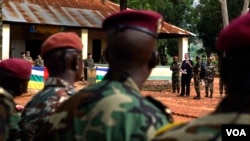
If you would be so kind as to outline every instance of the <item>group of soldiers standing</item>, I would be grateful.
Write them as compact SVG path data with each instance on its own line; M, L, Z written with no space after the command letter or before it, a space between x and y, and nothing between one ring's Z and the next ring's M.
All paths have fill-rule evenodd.
M196 94L197 95L193 98L197 100L200 99L201 99L201 93L200 91L201 87L201 83L205 83L205 97L208 97L213 98L213 94L214 90L213 89L213 85L215 74L215 66L211 61L213 60L209 57L207 58L206 63L202 61L200 56L196 56L196 62L194 65L192 62L192 71L191 78L193 78L194 86ZM181 76L186 74L181 73L181 69L182 63L180 63L177 56L174 56L173 62L170 66L170 70L172 71L172 85L173 93L179 93L181 88Z
M27 52L22 52L21 54L21 58L29 62L33 65L39 67L45 66L44 65L44 61L41 56L42 55L38 54L36 59L34 61L33 58L29 55L31 54L30 51L25 51Z

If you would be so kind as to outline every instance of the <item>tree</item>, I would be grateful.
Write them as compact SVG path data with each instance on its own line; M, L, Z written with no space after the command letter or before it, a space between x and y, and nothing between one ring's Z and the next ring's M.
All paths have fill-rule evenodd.
M250 1L250 0L244 0L244 4L242 9L242 13L240 14L244 14L248 12L249 8L248 9Z
M0 49L2 49L2 14L1 12L0 15ZM2 12L2 0L0 0L0 11ZM0 55L1 58L3 56L1 55Z
M223 25L224 27L229 24L228 14L227 5L227 0L219 0L219 1L221 4L222 17L223 21Z
M120 0L120 11L127 9L127 0Z

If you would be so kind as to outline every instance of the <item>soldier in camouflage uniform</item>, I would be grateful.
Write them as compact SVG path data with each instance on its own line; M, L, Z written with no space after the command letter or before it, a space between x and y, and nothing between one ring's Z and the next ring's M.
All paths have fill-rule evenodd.
M11 126L10 122L11 116L16 113L16 111L14 102L13 97L2 88L0 86L0 130L0 140L3 141L7 140L9 136L10 128L11 130L10 124Z
M170 69L172 72L172 85L173 93L177 92L178 94L180 90L180 69L181 65L179 61L178 62L178 57L176 56L174 56L174 60L170 67Z
M213 87L215 86L213 86L215 71L215 67L211 62L211 58L207 58L207 62L205 68L205 75L204 79L205 85L205 95L206 93L205 97L208 97L208 95L211 99L213 96ZM209 96L209 92L210 90L210 94Z
M88 72L87 74L88 69L94 69L95 67L94 61L92 57L92 53L88 53L87 55L87 59L84 60L84 79L87 80L88 80Z
M77 34L70 32L61 32L53 35L48 38L43 44L41 50L41 54L44 59L45 66L47 67L49 73L49 77L45 83L45 87L32 98L26 105L24 110L22 114L22 118L20 124L21 129L27 133L23 136L24 140L31 140L38 133L40 133L40 129L48 118L50 114L54 112L55 108L75 93L75 90L73 84L78 80L79 80L82 73L83 66L82 61L82 50L83 46L81 41Z
M29 61L32 65L33 63L33 59L30 55L30 51L26 51L25 56L25 60Z
M43 133L36 140L43 140L47 138L51 140L78 141L149 141L161 126L170 122L168 119L169 114L165 114L166 107L162 106L159 108L155 105L161 105L151 98L147 99L140 94L143 84L146 80L152 70L158 63L157 59L156 44L158 32L161 28L162 22L162 17L160 14L150 11L128 10L124 10L113 14L105 19L103 23L103 27L107 32L107 44L106 57L109 63L109 69L103 80L96 84L91 85L81 90L60 106L53 115L49 118L48 122L44 127Z
M198 56L196 56L196 63L193 69L193 76L194 82L194 86L196 93L196 97L195 95L194 99L199 100L201 98L200 93L200 86L201 78L200 80L201 65L200 57Z
M20 115L21 109L17 108L21 105L17 105L14 101L13 98L22 94L27 90L27 86L31 73L31 67L32 67L30 63L20 58L10 58L12 59L7 59L0 62L0 116L0 140L2 141L6 140L10 141L15 140L19 138L19 134L18 136L19 130L18 123L20 119Z
M192 121L185 124L178 124L168 125L160 129L157 136L152 140L155 141L210 141L221 141L223 132L227 132L221 128L223 124L230 125L235 124L239 124L250 125L250 95L249 91L250 85L250 75L245 75L250 73L247 67L250 63L245 57L250 55L250 14L249 12L244 15L239 16L237 19L232 20L228 26L222 29L219 35L216 46L217 51L223 53L218 57L222 59L220 67L221 71L221 75L227 87L227 96L223 98L218 105L214 112L208 115ZM241 138L234 136L234 140L241 140ZM248 133L246 137L249 137Z

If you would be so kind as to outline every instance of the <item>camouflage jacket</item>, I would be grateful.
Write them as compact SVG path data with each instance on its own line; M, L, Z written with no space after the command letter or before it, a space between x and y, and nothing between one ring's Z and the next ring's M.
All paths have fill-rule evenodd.
M221 125L224 124L249 124L250 114L244 113L239 114L239 113L234 112L231 112L227 113L221 113L211 114L192 121L184 124L181 124L177 126L171 128L167 128L168 125L162 128L168 129L166 130L158 133L158 135L152 140L155 141L220 141L222 140Z
M52 140L77 141L81 140L82 141L149 141L154 135L157 129L168 123L167 119L163 113L151 103L142 96L137 86L133 80L125 75L119 74L112 74L108 73L102 81L94 85L89 86L81 90L60 106L50 118L44 127L43 132L36 140L42 140L46 137Z
M35 59L35 66L44 66L44 60L39 58Z
M214 79L215 71L215 67L211 62L210 64L206 64L205 69L206 69L205 74L205 78L203 79L209 80L213 80Z
M201 63L199 62L197 62L194 67L193 70L193 75L194 79L198 79L199 81L200 77L201 67Z
M84 60L84 68L94 68L95 64L94 65L94 60L92 59L88 59L90 58Z
M22 113L22 117L20 122L20 126L21 130L25 131L25 138L28 139L32 138L36 133L39 133L40 129L48 118L55 110L58 106L72 95L75 93L74 87L66 81L59 78L51 77L49 77L46 82L45 85L44 89L43 89L34 96L26 105L23 112Z
M26 56L25 59L26 60L32 62L33 62L33 61L32 57L28 56L30 57Z
M170 71L171 69L173 73L178 73L179 75L181 66L180 62L173 62L170 66Z
M20 117L17 112L15 108L15 103L12 96L8 93L2 88L0 88L0 140L3 141L7 140L7 139L13 135L11 135L12 131L16 132L18 129L18 124L17 124L20 119Z

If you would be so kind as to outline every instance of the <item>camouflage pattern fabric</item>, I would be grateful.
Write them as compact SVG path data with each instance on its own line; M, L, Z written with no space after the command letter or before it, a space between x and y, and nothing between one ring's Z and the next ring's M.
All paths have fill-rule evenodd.
M35 139L38 140L46 140L46 138L51 140L76 141L149 141L154 135L157 129L168 123L167 119L163 113L151 103L142 96L137 86L133 80L125 75L119 74L110 74L108 73L102 81L96 84L81 90L75 95L61 105L49 119L47 124L44 127L42 134Z
M212 99L213 93L213 86L215 71L215 66L211 63L207 64L206 65L205 69L206 68L204 81L205 83L205 91L207 97L209 93L209 89L210 91L210 96Z
M0 140L3 141L7 140L12 135L10 134L12 131L16 131L18 130L18 126L17 122L21 119L20 118L15 108L15 104L12 96L8 93L2 88L0 88Z
M200 77L201 67L201 63L199 62L197 62L194 67L193 69L193 73L194 85L197 96L200 97L200 84L201 80Z
M22 114L22 117L20 123L20 128L24 131L25 135L23 135L25 139L32 139L34 135L40 132L40 129L48 118L55 110L60 104L66 100L72 95L75 93L74 87L70 84L64 80L63 80L59 78L51 77L47 79L44 89L37 93L27 104Z
M245 114L233 112L229 113L223 113L211 114L192 121L187 123L183 125L182 124L171 128L162 132L156 136L153 140L154 141L220 141L222 140L221 135L221 125L224 124L249 124L250 114L245 113Z
M44 66L44 60L40 58L36 58L38 59L35 59L35 66L41 66L39 67Z
M170 66L170 70L172 70L172 87L174 94L177 89L177 93L179 93L180 87L180 69L181 65L180 62L174 61Z
M33 61L32 57L28 56L27 57L26 55L25 60L32 62L33 62Z
M227 94L227 90L223 80L221 77L219 80L219 88L220 96L224 95L223 94L224 91L225 96Z
M94 60L92 59L88 59L90 58L84 60L84 67L87 68L92 68L96 65L94 65Z

